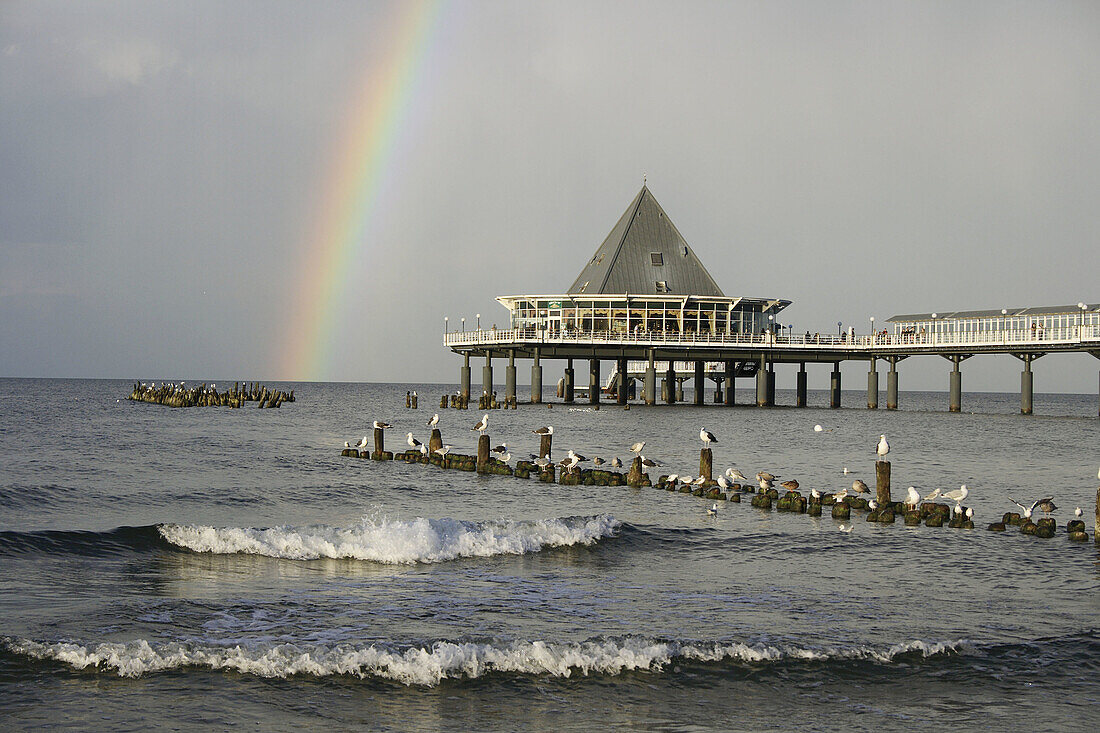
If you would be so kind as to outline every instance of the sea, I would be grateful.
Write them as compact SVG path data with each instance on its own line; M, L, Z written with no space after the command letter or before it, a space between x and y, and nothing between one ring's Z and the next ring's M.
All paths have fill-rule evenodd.
M489 413L488 434L517 460L537 451L539 426L554 426L554 454L627 459L632 442L663 465L650 473L699 474L700 427L715 434L714 466L799 480L801 492L840 490L859 477L874 487L875 445L887 435L895 499L913 485L923 493L968 485L975 529L875 524L856 511L846 533L838 521L721 502L714 517L707 499L650 488L574 486L340 456L344 444L371 434L372 420L387 421L386 448L404 450L407 432L426 442L433 413L454 453L474 453L478 410L438 409L454 385L314 383L269 384L297 395L278 409L172 408L127 401L131 381L4 379L0 381L0 718L4 730L123 730L672 731L1097 730L1100 726L1100 552L1092 537L1100 448L1096 395L1035 395L1035 415L1019 415L1019 395L965 393L962 413L948 413L945 393L902 392L899 411L866 410L863 391L845 393L843 409L828 409L826 392L810 392L810 408L793 408L794 393L779 391L777 408L750 408L751 390L738 393L739 407L532 405ZM1004 511L1053 495L1059 533L1050 539L986 530ZM1090 541L1070 542L1064 526L1081 507ZM405 408L407 391L418 393L419 410Z

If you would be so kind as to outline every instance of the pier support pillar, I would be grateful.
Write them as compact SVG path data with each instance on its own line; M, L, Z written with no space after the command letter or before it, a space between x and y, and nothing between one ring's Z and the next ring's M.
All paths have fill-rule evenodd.
M898 374L896 367L898 361L897 357L889 357L890 368L887 375L887 399L886 404L887 410L896 410L898 406Z
M1024 369L1021 375L1021 414L1030 416L1033 412L1033 373L1031 370L1031 356L1026 354L1023 358L1024 364Z
M773 363L768 363L767 380L767 405L770 407L775 405L776 378Z
M491 351L486 351L485 364L483 368L483 394L491 396L493 391L493 382L492 355Z
M531 370L531 404L539 404L542 402L542 369L540 361L540 351L536 347L534 354Z
M676 402L684 402L683 380L679 378L675 378L675 386Z
M704 362L697 359L694 363L694 397L693 404L701 407L704 403L705 386L704 367Z
M868 409L878 409L878 385L879 383L877 371L877 359L871 358L870 367L868 374L867 391L867 405Z
M831 373L830 380L830 407L835 409L841 407L841 375L839 362L834 362L834 369Z
M471 370L469 352L464 353L464 361L463 365L460 369L460 394L464 400L468 400L470 395L471 385Z
M589 388L589 400L590 404L598 404L600 400L600 360L593 357L590 361Z
M768 386L768 373L767 366L763 361L757 364L756 379L756 403L758 407L762 407L767 406Z
M735 403L735 363L731 360L727 360L724 364L724 404L727 406L733 406Z
M627 362L627 358L620 357L617 364L619 377L618 385L617 402L618 405L626 405L628 401L630 382L631 381L628 375Z
M958 356L950 356L953 363L953 368L950 374L949 389L949 412L961 412L961 373L960 366L962 359Z
M799 371L796 378L796 407L807 407L807 375L805 362L801 362Z
M574 401L574 376L573 359L568 359L566 368L564 374L564 390L563 399L566 404L572 404Z
M673 361L669 359L665 377L665 387L664 396L666 403L673 404L676 400L676 379L674 365Z
M656 402L656 373L654 355L652 348L648 355L648 363L645 374L644 390L645 404L653 406Z
M517 379L515 361L515 350L510 350L509 355L509 362L506 371L505 400L509 406L516 396L516 383Z

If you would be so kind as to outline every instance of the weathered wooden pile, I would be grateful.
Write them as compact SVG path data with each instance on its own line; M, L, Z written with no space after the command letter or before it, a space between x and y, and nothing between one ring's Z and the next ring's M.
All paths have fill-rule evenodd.
M239 382L231 389L219 392L214 385L203 384L188 388L185 383L175 384L169 383L155 384L135 383L131 393L126 399L174 407L217 407L241 408L246 402L258 402L258 408L278 408L284 402L295 402L294 391L285 392L277 390L269 390L266 386L255 383L249 383L242 387Z

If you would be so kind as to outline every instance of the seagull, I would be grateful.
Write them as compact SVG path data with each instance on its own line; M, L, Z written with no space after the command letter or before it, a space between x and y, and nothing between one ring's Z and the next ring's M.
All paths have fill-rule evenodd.
M699 477L694 480L693 484L697 486L701 486L705 484L707 480L704 475L700 475Z
M571 471L576 468L580 461L579 457L575 455L571 455L567 460L567 469Z
M955 501L956 505L960 504L967 496L969 492L967 487L964 483L958 490L955 490L942 494L943 497L949 500Z
M846 525L842 524L838 526L838 530L845 533L852 533L853 525Z
M549 459L545 457L538 457L535 461L536 465L537 465L541 468L545 468L551 465L551 463Z
M354 448L362 449L366 447L368 442L368 438L365 434L362 439Z
M717 502L712 503L712 507L707 510L707 516L716 516L718 512L718 506Z
M502 444L491 449L491 452L495 453L500 454L506 453L508 450L506 442Z
M568 452L568 457L571 461L575 459L578 463L583 462L588 460L585 456L575 453L571 448Z
M1082 515L1082 511L1080 507L1076 507L1074 514L1075 518L1079 520Z
M748 478L741 473L738 469L734 468L728 468L725 473L725 475L735 482L748 482Z
M861 494L865 494L870 492L866 484L862 480L856 479L852 484L852 490L856 493Z
M392 425L387 423L375 420L373 424L374 429L387 429L392 427Z
M779 484L790 491L794 491L798 489L800 483L796 480L792 479Z
M956 515L961 515L963 512L960 504L956 504L952 512Z
M820 491L815 488L811 489L811 497L816 500L820 500L822 495L821 495Z
M421 443L419 447L419 450L422 455L428 455L429 453L428 446Z
M923 497L923 501L928 502L933 501L941 496L941 490L938 488L929 494Z
M842 472L845 476L846 475L850 473L850 470L846 467L844 467Z
M437 412L426 424L428 428L435 427L439 422L439 415Z
M602 465L607 462L602 458L597 456L593 460L594 465L598 466Z
M407 436L407 443L409 447L413 448L417 448L421 445L421 441L414 438L412 433L408 431Z
M816 424L813 428L815 432L823 432L824 430L823 426L819 424Z
M640 441L635 443L630 447L630 451L636 454L640 454L645 445L645 441Z
M766 491L772 488L772 483L770 480L760 477L758 479L758 483L762 491Z
M916 491L915 487L910 486L907 491L907 498L906 505L911 508L915 509L920 502L921 498L920 494Z
M1036 504L1040 510L1042 510L1044 514L1050 514L1057 510L1057 506L1053 503L1053 497L1046 497L1039 500Z
M974 513L974 511L972 507L968 507L965 512L965 516L966 516L968 520L972 520Z
M435 449L435 453L441 456L444 456L448 454L452 447L451 445L443 445L442 447Z
M1023 510L1023 517L1026 519L1030 519L1032 515L1033 510L1038 506L1039 502L1033 503L1030 507L1026 506L1010 497L1008 499L1018 506Z
M833 497L835 503L839 503L846 499L848 495L848 489L844 489L839 492L836 492Z
M487 428L488 422L488 415L486 412L483 417L471 430L477 431L483 434Z
M506 464L510 462L511 458L510 452L506 452L499 456L499 460Z
M667 477L666 482L668 484L675 484L678 478L678 474L672 474Z
M345 440L344 444L344 448L347 449L351 449L351 446L349 442Z
M656 467L662 465L660 462L647 458L643 455L640 456L642 465L646 467Z
M884 434L880 435L880 440L877 446L877 455L879 456L879 460L884 460L885 456L889 453L890 448Z
M553 426L544 426L532 431L533 433L541 436L546 435L552 435L554 431Z
M611 459L609 466L614 467L622 467L622 461L616 457Z
M731 485L725 476L720 475L717 480L719 487L724 490L729 490Z
M778 477L768 472L760 472L755 476L758 480L762 479L770 482L775 480L774 479Z
M868 502L868 506L871 511L875 511L878 507L878 505L877 501L872 499Z
M700 439L707 445L718 442L715 436L711 433L705 429L701 428L699 434Z

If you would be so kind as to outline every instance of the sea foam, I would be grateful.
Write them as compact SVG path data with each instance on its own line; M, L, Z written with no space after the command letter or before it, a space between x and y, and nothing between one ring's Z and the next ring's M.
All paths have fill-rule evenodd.
M391 564L435 563L461 558L537 552L546 547L558 547L582 544L589 545L614 534L621 523L610 515L575 517L526 521L471 522L452 519L426 519L398 520L367 518L350 528L319 525L298 527L284 526L264 529L167 524L157 527L167 542L197 552L224 554L242 553L301 560L324 558L355 559Z
M789 660L863 659L888 664L903 655L931 656L958 652L967 642L906 642L887 648L858 647L834 650L735 643L717 644L671 642L637 638L561 643L538 641L517 641L498 645L441 641L426 647L391 649L373 645L362 647L344 644L333 646L282 644L253 649L176 642L154 645L143 639L126 642L107 642L86 646L69 642L46 644L29 640L8 641L11 651L34 658L58 660L79 669L111 670L124 677L137 677L147 673L190 667L282 678L296 675L325 676L342 675L387 679L407 685L433 686L448 678L473 679L492 673L539 675L562 678L592 674L615 675L632 671L659 672L676 660L742 664L774 663Z

